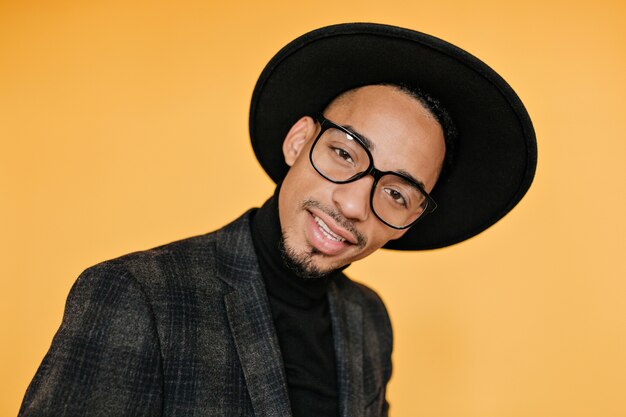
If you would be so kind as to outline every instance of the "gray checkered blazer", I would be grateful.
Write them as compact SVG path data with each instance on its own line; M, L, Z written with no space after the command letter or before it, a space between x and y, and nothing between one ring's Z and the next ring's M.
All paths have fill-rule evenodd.
M147 251L130 254L89 268L78 278L68 297L62 324L25 395L19 416L268 416L282 417L291 415L282 360L263 281L259 271L250 233L248 212L236 221L213 233L176 242ZM385 391L391 372L392 333L385 307L375 292L344 277L330 286L329 299L336 358L341 417L387 415Z

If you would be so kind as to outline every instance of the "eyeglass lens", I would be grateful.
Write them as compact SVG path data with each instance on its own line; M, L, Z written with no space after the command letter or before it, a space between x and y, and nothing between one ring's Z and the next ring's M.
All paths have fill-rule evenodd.
M337 128L331 127L323 132L316 142L311 152L311 160L316 170L327 179L334 182L349 182L368 170L371 164L370 156L361 143L352 136ZM378 181L372 195L372 210L385 222L396 227L404 227L412 223L419 218L425 209L427 201L423 193L414 185L399 175L390 173L382 176Z

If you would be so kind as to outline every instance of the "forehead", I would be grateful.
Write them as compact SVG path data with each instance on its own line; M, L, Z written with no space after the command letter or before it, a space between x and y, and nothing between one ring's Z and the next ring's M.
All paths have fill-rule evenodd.
M432 188L440 169L445 151L442 129L439 124L417 99L392 86L366 86L341 96L330 104L325 112L325 117L341 125L348 126L357 133L365 137L373 144L372 153L376 167L381 170L390 171L405 170L427 185L427 188Z

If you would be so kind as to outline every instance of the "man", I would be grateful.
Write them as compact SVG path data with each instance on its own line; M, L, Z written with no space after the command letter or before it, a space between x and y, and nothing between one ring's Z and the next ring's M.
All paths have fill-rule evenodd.
M535 137L527 113L511 88L484 63L448 43L413 31L375 24L344 24L320 29L298 38L280 51L262 72L252 98L250 129L253 147L262 166L278 184L275 194L260 209L251 211L219 231L115 259L90 268L80 276L69 295L63 323L26 394L19 415L162 416L214 415L219 416L386 416L385 389L391 373L391 327L383 304L374 292L342 275L345 267L382 247L410 250L444 247L474 236L501 218L521 199L532 182L536 161Z

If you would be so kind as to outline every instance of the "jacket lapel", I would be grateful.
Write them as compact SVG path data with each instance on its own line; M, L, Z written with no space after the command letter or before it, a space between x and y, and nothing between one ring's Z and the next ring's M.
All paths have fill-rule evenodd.
M363 409L363 344L362 311L360 305L349 300L340 298L336 283L332 283L329 289L329 304L333 333L338 380L340 417L347 417L357 416L361 414Z
M253 407L256 416L279 417L291 416L283 363L264 285L259 269L250 233L249 213L241 220L233 223L223 230L224 238L217 248L219 277L233 287L233 291L225 295L224 299L229 322Z

